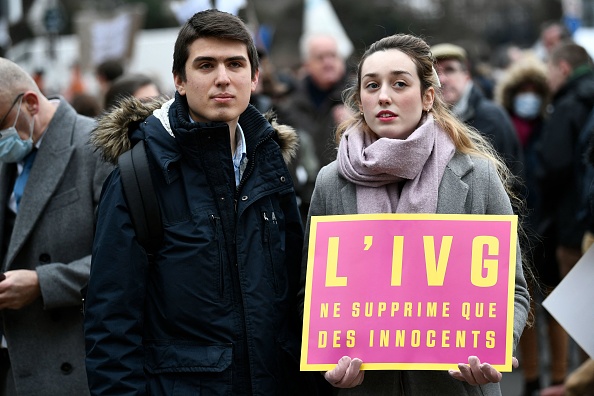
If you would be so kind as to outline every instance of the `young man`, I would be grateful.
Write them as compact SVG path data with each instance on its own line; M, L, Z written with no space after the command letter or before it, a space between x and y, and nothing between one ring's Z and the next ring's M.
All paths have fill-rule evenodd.
M119 169L114 171L106 183L100 204L86 308L85 329L89 383L92 395L169 395L173 394L244 395L280 395L309 392L303 387L321 375L300 375L298 366L300 325L297 300L303 233L292 182L285 163L296 147L296 133L288 127L273 128L248 102L258 80L258 56L248 28L237 17L213 9L195 14L181 29L174 48L173 75L177 91L174 99L162 104L144 104L132 98L103 119L93 140L113 163L130 145L145 144L160 205L164 234L150 263L138 243L123 193Z
M584 159L588 152L587 148L580 144L580 136L594 107L594 67L591 58L585 48L570 41L565 41L554 47L547 63L547 81L552 94L550 110L540 138L537 143L538 177L543 217L541 234L548 238L544 241L554 247L554 259L557 264L559 281L569 272L582 256L582 240L590 225L591 217L588 206L584 208L581 196L588 193L584 189L585 179L585 168ZM551 365L550 381L551 385L550 389L543 390L542 394L552 395L573 394L564 392L562 384L567 374L569 339L563 328L556 332L555 349L558 363Z
M588 53L584 48L572 42L563 42L554 48L547 64L548 68L547 81L552 94L552 100L547 121L542 132L542 136L537 144L537 152L539 163L539 183L541 191L542 212L548 216L545 222L554 236L557 245L556 252L561 277L565 276L577 262L581 256L581 242L588 225L588 208L583 208L580 204L580 196L586 148L578 145L578 138L587 121L594 104L594 66Z
M81 396L88 395L81 313L81 290L88 280L94 231L94 212L99 200L102 184L113 167L103 163L88 143L89 135L95 124L92 119L78 115L63 97L46 98L30 75L9 59L0 58L0 174L0 268L0 354L0 395Z

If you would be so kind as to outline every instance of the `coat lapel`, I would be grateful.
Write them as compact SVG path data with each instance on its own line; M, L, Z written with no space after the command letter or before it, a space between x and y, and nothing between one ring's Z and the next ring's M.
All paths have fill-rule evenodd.
M74 131L76 113L62 100L45 133L25 187L18 215L15 224L7 254L7 261L9 268L11 262L24 244L64 176L75 147L71 145L71 137Z
M467 213L466 207L469 189L469 185L461 179L472 170L473 166L471 159L468 155L456 153L452 159L448 164L446 168L439 187L439 194L437 208L437 214L460 214Z
M344 178L340 177L339 179L342 184L340 187L340 195L341 199L339 205L341 204L343 206L337 208L337 213L343 214L346 213L358 213L357 210L356 189L355 184L351 183L347 183Z
M1 163L0 161L0 245L7 243L11 235L5 235L6 227L4 226L7 219L7 213L10 209L8 207L9 200L13 187L13 175L17 166L14 164ZM2 257L0 257L0 268L3 263L2 261Z

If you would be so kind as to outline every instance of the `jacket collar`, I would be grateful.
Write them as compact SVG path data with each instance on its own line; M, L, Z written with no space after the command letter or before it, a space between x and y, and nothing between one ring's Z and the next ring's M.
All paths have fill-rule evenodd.
M187 102L184 96L176 94L174 102L167 105L167 98L161 98L145 101L141 101L132 97L123 99L117 107L106 113L99 118L97 127L93 132L91 138L92 144L97 147L106 161L117 165L118 158L122 153L130 149L132 145L141 140L145 140L163 170L167 172L168 166L173 162L179 160L181 153L175 140L166 129L176 129L199 133L205 129L218 128L228 128L225 123L190 123L188 117ZM298 145L298 136L293 128L285 125L278 124L273 114L269 114L265 117L249 104L244 113L240 116L239 121L245 133L248 158L252 157L259 141L269 134L273 134L273 138L279 146L285 163L289 163L291 159L295 157ZM166 120L171 124L167 126L162 117L156 117L153 113L168 105Z
M570 77L564 85L554 94L553 101L554 103L561 98L565 96L569 93L573 91L578 99L586 101L591 101L594 96L594 71L590 70L583 70L583 71Z

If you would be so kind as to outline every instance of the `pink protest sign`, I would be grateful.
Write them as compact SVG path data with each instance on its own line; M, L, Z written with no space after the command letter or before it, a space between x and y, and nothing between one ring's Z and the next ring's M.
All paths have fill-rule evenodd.
M311 219L305 299L301 370L330 370L344 355L363 359L363 369L381 370L392 369L437 370L457 369L457 363L468 361L468 356L475 355L500 371L511 371L517 231L517 216L499 215L374 214L370 215L316 216Z

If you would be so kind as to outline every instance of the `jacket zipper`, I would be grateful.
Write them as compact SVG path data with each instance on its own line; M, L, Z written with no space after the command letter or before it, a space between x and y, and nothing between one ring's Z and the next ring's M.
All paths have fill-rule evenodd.
M253 150L254 154L254 159L248 161L248 167L241 178L240 182L235 191L234 201L235 203L235 210L237 213L237 200L240 191L244 184L244 182L252 173L255 166L255 161L254 161L256 154L257 150L263 143L272 138L273 133L270 133L262 139L256 143Z

